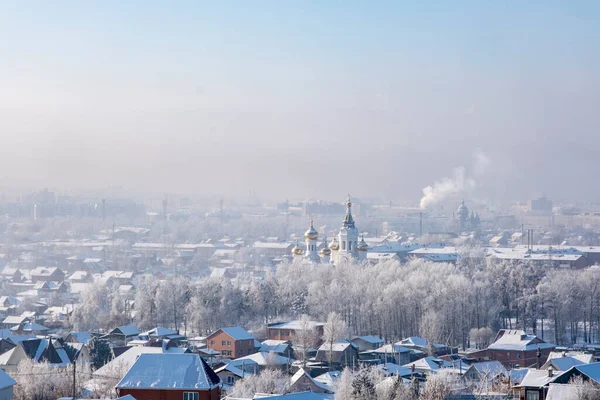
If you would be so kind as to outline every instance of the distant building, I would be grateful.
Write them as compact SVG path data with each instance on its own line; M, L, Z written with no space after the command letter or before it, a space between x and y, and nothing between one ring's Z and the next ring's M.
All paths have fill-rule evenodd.
M529 200L528 205L528 211L532 213L539 214L551 214L553 210L553 202L545 197L540 197L536 199Z
M465 204L464 200L462 200L461 205L457 209L454 215L458 225L458 230L461 232L467 230L477 230L480 225L480 218L478 214L473 213L469 214L469 210Z

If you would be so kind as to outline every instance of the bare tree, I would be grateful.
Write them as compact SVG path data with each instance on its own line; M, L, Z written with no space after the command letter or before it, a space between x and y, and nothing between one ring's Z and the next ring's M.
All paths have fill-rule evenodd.
M323 340L327 345L329 349L328 359L330 368L331 370L331 365L333 353L333 347L336 342L346 336L348 332L348 327L339 314L335 312L331 312L328 316L324 328L324 333L322 337Z
M309 350L317 345L319 337L319 335L314 323L307 314L303 314L298 322L299 326L291 337L291 339L294 349L302 361L303 368L304 366L305 368L308 357Z

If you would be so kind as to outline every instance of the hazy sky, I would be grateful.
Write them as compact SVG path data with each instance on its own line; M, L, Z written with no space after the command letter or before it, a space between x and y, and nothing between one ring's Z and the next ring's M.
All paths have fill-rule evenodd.
M486 171L475 179L479 195L523 198L542 193L557 197L600 197L597 175L600 165L600 2L596 1L313 1L89 1L50 1L4 0L0 4L0 185L94 188L120 185L137 191L242 194L253 188L261 196L276 198L322 197L341 200L347 192L418 202L424 187L452 174L453 167L471 168L474 152L482 152L491 160Z

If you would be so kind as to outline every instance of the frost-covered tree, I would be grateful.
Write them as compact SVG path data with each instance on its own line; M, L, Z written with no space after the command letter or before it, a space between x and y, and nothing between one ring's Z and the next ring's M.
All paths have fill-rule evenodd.
M264 369L264 370L257 374L251 374L243 379L237 381L233 386L229 396L232 398L253 398L256 393L279 394L283 394L287 393L290 385L290 381L289 376L285 374L279 369L268 369Z
M341 339L345 337L348 333L348 328L346 324L342 319L339 314L335 312L331 312L328 316L325 324L323 328L323 334L322 338L323 342L327 345L328 351L328 360L331 364L333 353L333 347L336 342Z

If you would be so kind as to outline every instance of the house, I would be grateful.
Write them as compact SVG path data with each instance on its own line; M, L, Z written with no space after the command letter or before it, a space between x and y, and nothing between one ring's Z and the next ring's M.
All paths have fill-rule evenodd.
M39 335L46 334L49 328L35 322L24 322L9 329L17 335L22 335L26 334Z
M309 375L303 368L299 368L297 372L290 378L290 385L288 389L289 393L300 392L327 393L333 393L330 388L326 385L316 380Z
M134 363L139 356L143 354L159 354L163 353L170 354L182 354L188 351L184 348L163 346L158 347L144 346L134 346L136 347L114 348L112 350L115 357L105 365L93 372L94 377L101 378L105 376L115 376L115 374L126 372Z
M260 369L268 367L271 368L278 368L285 369L294 362L294 359L282 356L275 353L256 352L247 356L241 357L234 361L246 363L246 359L257 364Z
M30 272L32 282L36 283L39 281L45 281L62 282L65 278L65 273L58 268L54 267L38 267Z
M527 373L521 382L521 383L513 387L513 395L517 395L524 399L531 400L545 400L549 383L553 382L557 377L557 375L551 367L547 370L529 369ZM557 373L561 375L561 372Z
M260 368L256 362L252 360L245 359L243 360L237 359L230 362L215 369L215 372L219 377L224 384L228 385L232 385L240 379L242 379L247 376L258 372Z
M140 334L139 330L133 325L127 325L123 326L120 326L112 330L101 338L107 340L114 345L126 344L130 339Z
M9 316L5 318L2 322L4 328L10 329L16 326L18 326L22 324L27 322L31 322L30 318L26 316L20 315L22 316Z
M0 400L13 400L13 389L16 384L15 380L3 371L0 370Z
M91 274L89 272L80 270L74 272L69 276L68 281L72 283L89 283L93 282L93 278Z
M264 340L261 344L258 351L263 352L272 352L289 357L294 353L292 346L290 341L274 340Z
M493 343L486 349L474 352L469 354L470 357L481 360L496 360L501 362L507 367L512 368L536 366L539 362L539 366L543 365L546 361L549 354L556 346L543 340L535 335L529 334L521 330L515 330L501 329L498 333Z
M358 350L361 352L369 350L374 350L384 345L384 341L380 338L376 336L360 336L351 340L354 344L358 346Z
M12 267L8 266L5 266L0 273L0 276L7 278L13 281L14 282L18 282L22 281L24 276L22 272L17 268Z
M491 386L494 381L501 377L508 377L508 373L500 361L490 361L488 362L481 362L472 364L465 372L464 377L469 381L477 383L482 382L490 386Z
M59 345L55 346L52 340L48 339L31 338L19 342L16 347L8 351L0 356L0 369L9 372L15 371L19 363L26 358L29 358L36 362L46 362L52 365L61 366L65 366L72 363L65 349Z
M377 369L379 369L384 376L398 376L404 378L411 378L415 373L409 368L404 367L393 363L385 363L377 365Z
M335 392L335 390L342 373L341 371L328 371L314 378L314 380L318 382L327 387L330 392Z
M315 330L315 335L318 339L316 345L319 345L323 342L319 339L323 336L323 331L324 323L313 321L306 323L300 320L295 320L293 321L273 323L268 324L266 329L267 339L276 340L290 340L292 336L296 334L296 332L305 329Z
M207 337L206 342L209 349L219 351L223 357L237 358L256 353L255 340L254 336L244 329L240 327L229 327L227 328L221 328Z
M412 349L416 349L425 353L430 353L433 349L434 355L439 356L443 355L448 354L449 350L448 346L441 344L436 343L430 344L427 339L419 337L413 336L414 337L409 337L398 342L399 345Z
M315 360L319 362L326 362L332 365L339 366L348 366L357 365L359 357L358 350L358 346L346 340L341 340L334 343L331 348L329 343L323 343L317 350Z
M87 332L84 331L80 332L70 332L67 336L66 335L65 342L72 343L77 343L86 344L90 341L92 340L92 336Z
M454 365L451 363L433 356L429 356L405 365L404 367L420 372L427 373L435 373L442 369L447 368L452 368Z
M365 360L375 358L384 363L392 362L401 365L406 364L414 360L413 355L422 357L423 352L417 350L413 350L403 346L398 343L384 345L374 350L369 350L361 353L360 358Z
M594 355L588 352L578 351L553 351L548 354L548 359L551 359L563 357L569 357L577 359L586 364L594 363L595 361Z
M554 358L549 358L546 362L541 368L542 369L547 370L548 368L552 368L556 371L565 371L576 365L586 364L586 363L577 358L566 356Z
M144 332L139 335L141 337L168 339L180 341L187 339L176 331L169 329L161 327L156 327L148 331Z
M115 387L119 396L131 395L138 400L219 400L221 380L204 360L198 354L189 353L185 354L143 354L139 357L121 380Z

